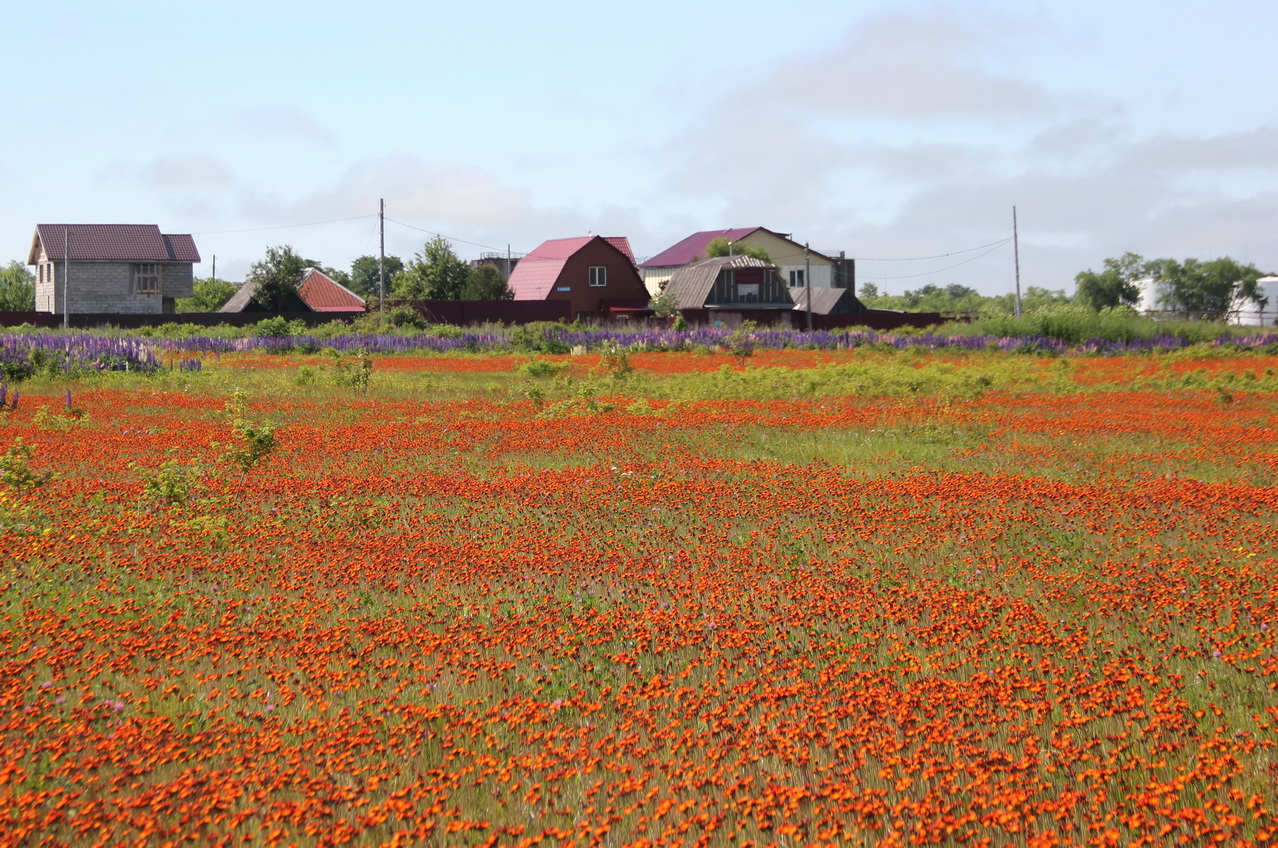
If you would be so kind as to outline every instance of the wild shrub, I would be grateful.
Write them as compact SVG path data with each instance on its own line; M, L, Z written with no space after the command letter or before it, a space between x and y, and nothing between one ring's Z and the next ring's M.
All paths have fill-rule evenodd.
M225 406L236 440L224 453L224 459L247 472L273 451L276 445L275 425L267 420L255 421L251 418L243 392L237 389Z
M8 450L0 459L0 482L16 492L23 492L44 485L52 475L47 471L36 471L31 466L31 460L35 453L35 447L27 444L18 435Z

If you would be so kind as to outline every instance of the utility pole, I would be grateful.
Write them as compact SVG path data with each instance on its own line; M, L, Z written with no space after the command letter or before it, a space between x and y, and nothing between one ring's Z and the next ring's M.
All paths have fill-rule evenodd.
M808 243L806 241L804 246L805 266L805 271L804 278L806 293L806 327L807 331L811 332L813 328L811 293L810 270L810 255Z
M1019 249L1017 219L1017 213L1016 206L1013 206L1013 231L1014 253L1015 281L1016 289L1015 312L1016 317L1020 318L1022 314L1021 289L1020 284L1019 261Z
M64 231L64 258L63 291L63 318L62 325L65 330L69 327L69 306L68 302L69 294L69 269L70 253L69 249L70 233L71 228L68 224Z
M385 260L384 237L384 198L379 200L379 317L384 320L385 306Z

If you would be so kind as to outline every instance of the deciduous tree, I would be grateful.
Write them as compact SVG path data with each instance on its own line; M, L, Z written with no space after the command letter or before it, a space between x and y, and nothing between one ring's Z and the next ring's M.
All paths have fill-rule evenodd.
M181 313L208 313L215 312L223 306L237 291L237 286L229 282L214 278L198 278L193 281L193 296L189 298L178 298L176 302L176 312Z
M29 312L34 310L35 304L34 284L35 280L34 275L23 265L16 261L11 261L0 270L0 311L9 312Z
M251 266L249 280L257 285L253 301L263 309L281 311L286 299L291 295L296 295L305 269L309 267L318 267L318 263L304 259L289 245L268 248L266 258Z
M378 256L366 255L355 259L351 267L349 288L358 295L368 300L379 298L380 272ZM405 266L403 261L399 256L387 255L384 261L386 293L389 294L394 291L394 279L403 271Z
M1143 256L1127 251L1120 259L1104 259L1104 271L1096 272L1089 269L1076 275L1076 298L1080 304L1096 311L1122 306L1135 306L1140 300L1139 280L1151 275Z
M513 299L514 294L500 270L492 265L484 264L469 268L467 280L462 290L460 299L465 300L490 301Z
M470 273L470 266L456 255L449 241L441 236L436 236L423 247L396 278L394 291L395 297L412 300L419 299L452 300L460 299Z

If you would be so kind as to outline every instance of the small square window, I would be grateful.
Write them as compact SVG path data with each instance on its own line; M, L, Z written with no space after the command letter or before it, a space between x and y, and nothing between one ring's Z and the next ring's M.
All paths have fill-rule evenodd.
M160 289L160 278L159 265L154 263L141 263L133 265L134 292L139 293L158 293Z
M603 266L589 266L588 273L589 286L594 287L601 287L606 286L607 268Z
M789 287L799 287L805 285L805 271L796 269L789 272Z

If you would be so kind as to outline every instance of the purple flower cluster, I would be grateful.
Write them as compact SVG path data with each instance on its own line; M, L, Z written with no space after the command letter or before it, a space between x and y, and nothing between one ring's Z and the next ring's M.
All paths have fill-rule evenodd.
M148 373L156 371L160 366L160 361L149 344L141 339L72 334L0 335L0 376L8 380L21 381L39 373L69 375L99 371L134 371Z

